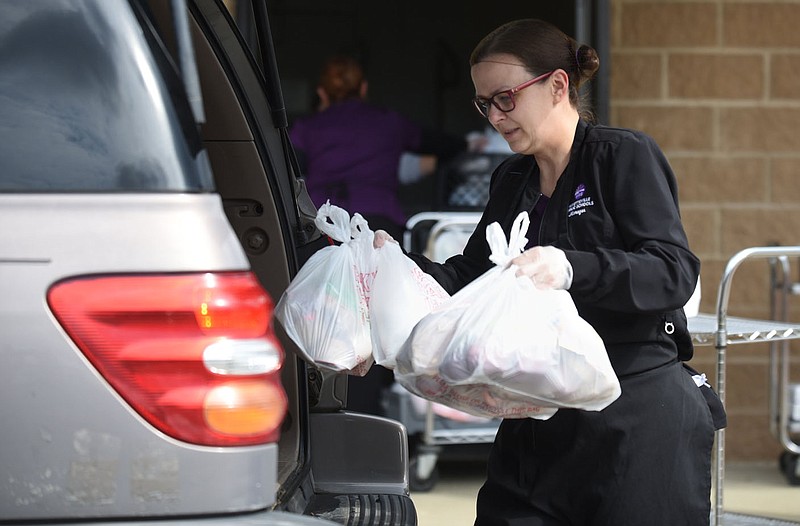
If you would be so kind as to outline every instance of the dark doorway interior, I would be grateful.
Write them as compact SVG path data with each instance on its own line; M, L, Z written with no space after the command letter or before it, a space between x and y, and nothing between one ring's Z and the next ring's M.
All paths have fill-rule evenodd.
M348 53L360 58L365 66L370 84L370 100L396 109L425 125L456 133L482 129L485 123L472 109L470 100L474 93L469 74L468 59L471 50L484 35L504 22L517 18L537 17L549 20L571 35L583 34L583 41L590 40L589 30L596 2L580 1L547 2L526 0L507 0L501 3L473 2L440 2L428 0L393 1L347 0L267 0L287 107L290 119L313 110L315 85L320 66L326 57L335 53Z
M607 0L574 0L562 1L506 0L500 3L481 1L446 2L431 0L265 0L268 8L289 123L300 116L314 111L317 102L315 91L320 66L328 56L338 53L350 54L360 59L365 67L369 83L369 99L374 103L398 110L424 126L459 135L483 130L487 123L472 109L471 100L474 93L469 73L468 58L472 49L483 36L496 27L512 19L534 17L549 20L581 42L594 46L601 55L601 70L590 91L598 121L606 122L607 107L608 49ZM430 207L429 196L434 195L431 179L403 189L410 213Z

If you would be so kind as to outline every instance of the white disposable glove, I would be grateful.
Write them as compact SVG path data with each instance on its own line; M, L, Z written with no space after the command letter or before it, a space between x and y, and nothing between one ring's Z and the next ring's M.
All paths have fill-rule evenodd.
M378 230L374 232L373 247L377 249L382 247L387 241L397 243L392 236L383 230Z
M573 270L563 251L553 246L537 246L527 250L510 261L519 268L515 275L529 277L537 289L559 289L568 290L572 284Z

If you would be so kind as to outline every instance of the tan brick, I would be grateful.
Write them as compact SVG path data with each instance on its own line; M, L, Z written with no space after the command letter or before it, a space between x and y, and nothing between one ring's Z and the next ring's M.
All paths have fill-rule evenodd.
M744 248L758 246L783 245L787 246L800 244L800 207L773 207L743 208L723 208L721 221L722 229L722 251L731 254Z
M727 315L757 319L770 319L769 296L770 286L768 261L763 260L744 261L735 271L730 280L731 284ZM706 256L701 259L701 274L703 290L703 295L701 299L701 312L715 313L717 307L716 303L723 276L730 259L737 251L733 251L718 258Z
M720 150L730 152L787 152L794 153L800 150L800 133L796 133L800 115L800 109L794 108L774 108L750 107L748 108L724 108L720 110Z
M764 94L764 55L744 54L682 53L670 55L668 59L668 97L688 99L762 99Z
M690 246L695 253L700 257L705 254L714 254L718 252L719 248L719 244L717 212L711 207L681 206L681 212L682 222L688 238Z
M726 350L730 359L726 367L726 401L731 413L760 413L769 408L769 395L770 391L769 372L769 364L765 357L761 363L736 363L733 359L744 352L737 346L729 346ZM768 344L761 344L764 349L763 353L768 352Z
M770 191L772 201L779 203L791 203L800 205L800 158L786 158L784 159L772 159L771 164ZM800 244L800 238L796 241Z
M622 11L621 0L612 0L608 3L610 26L610 45L612 49L618 48L621 44L620 32L621 24L617 22L620 18L616 15Z
M729 362L726 368L726 405L729 423L727 438L731 441L725 445L731 444L730 458L754 460L777 457L776 449L779 445L778 440L771 433L769 425L770 410L769 398L776 386L770 382L768 369L769 360L764 358L761 363ZM734 360L744 354L753 354L755 349L749 346L729 346L727 356ZM796 378L800 370L794 365L790 372L790 378ZM765 342L757 346L766 350L761 353L765 356L769 346ZM753 447L754 451L744 451Z
M723 271L727 262L727 257L724 261L713 256L697 254L700 256L700 275L702 290L700 301L700 312L715 314L717 307L717 294ZM714 345L714 338L712 337L707 345ZM716 364L716 356L713 359Z
M618 106L616 113L617 122L622 126L641 130L651 135L658 143L663 150L702 151L710 150L712 145L712 112L710 108L696 107L670 107L642 106L632 107Z
M769 266L765 260L747 261L740 265L733 274L730 282L732 286L729 292L727 315L733 316L757 319L770 319L770 304L769 293L770 289ZM717 259L710 255L698 254L701 259L702 294L700 308L701 312L710 313L716 313L718 296L722 279L730 258L738 251L734 251L722 259Z
M800 3L794 2L754 2L750 3L723 3L723 41L725 46L740 47L757 47L800 46L800 31L796 30L800 22Z
M772 436L769 426L768 412L763 414L750 414L744 415L734 414L728 416L728 427L725 434L725 461L775 461L782 450L777 440Z
M755 461L774 460L780 452L780 445L772 435L769 425L769 399L772 387L769 380L768 371L769 364L768 355L769 348L767 344L729 345L726 349L726 410L728 414L728 427L726 431L726 461ZM698 346L695 350L695 358L690 362L697 370L705 373L714 387L719 388L716 376L717 350L712 346Z
M741 203L766 202L768 198L766 179L767 169L767 161L762 158L752 157L748 158L672 157L670 162L678 178L679 184L680 200L682 204L699 202L710 203Z
M613 37L611 123L643 130L652 135L666 152L678 178L683 222L693 250L701 257L703 286L701 312L714 313L720 278L731 255L746 247L780 243L786 245L800 244L800 136L795 132L800 112L795 102L800 100L800 34L799 1L712 0L612 0ZM728 460L757 460L774 462L782 448L769 430L768 343L730 345L727 350L727 389L730 423L726 436ZM770 316L769 264L764 259L745 262L736 270L727 311L732 316L766 319ZM715 385L717 350L711 345L697 346L692 364L710 377ZM792 378L800 378L800 340L792 342ZM794 318L800 321L800 297L791 297L789 306ZM646 56L659 57L659 70L645 60ZM781 100L792 101L784 107L777 107ZM800 272L794 267L792 275L800 280Z
M715 308L715 299L712 301L712 296L715 298L718 287L728 256L721 256L717 255L713 256L712 255L701 257L701 268L702 290L703 294L701 302L701 311L706 312L713 312Z
M691 366L700 372L706 374L709 382L712 386L716 386L716 374L717 352L713 345L695 345L694 354L693 358L689 362ZM709 313L712 311L700 309L704 313Z
M611 97L615 99L619 98L630 99L646 99L661 98L662 69L661 64L661 55L653 53L617 53L612 56L611 87Z
M701 276L703 280L703 292L706 293L706 287L713 283L714 283L715 290L720 278L724 264L729 256L716 254L712 256L711 255L701 258Z
M771 58L770 79L770 98L775 99L800 99L800 64L800 55L796 54L776 54Z
M717 41L717 26L716 22L717 10L714 2L698 2L694 3L659 1L658 2L626 3L620 4L621 16L620 41L623 46L641 47L646 46L651 47L674 46L689 47L714 45Z

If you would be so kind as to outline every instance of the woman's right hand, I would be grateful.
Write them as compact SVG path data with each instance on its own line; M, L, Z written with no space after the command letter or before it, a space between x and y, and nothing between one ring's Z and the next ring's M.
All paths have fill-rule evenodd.
M559 289L568 290L572 284L573 276L573 269L565 254L562 250L552 246L537 246L527 250L510 261L518 267L516 275L529 277L537 289Z
M392 236L383 230L378 230L374 232L374 236L373 245L375 249L380 248L388 241L397 243Z

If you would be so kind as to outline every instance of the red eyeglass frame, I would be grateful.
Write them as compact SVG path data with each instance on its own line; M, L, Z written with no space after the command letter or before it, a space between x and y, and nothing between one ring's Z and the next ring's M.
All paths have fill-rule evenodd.
M496 93L489 98L475 97L472 100L474 105L477 110L483 117L488 118L490 104L503 113L507 113L514 110L516 106L514 95L520 91L538 82L547 78L556 71L551 71L536 77L510 89L501 91ZM512 104L511 108L506 110L500 107L495 101L496 96L507 94Z

